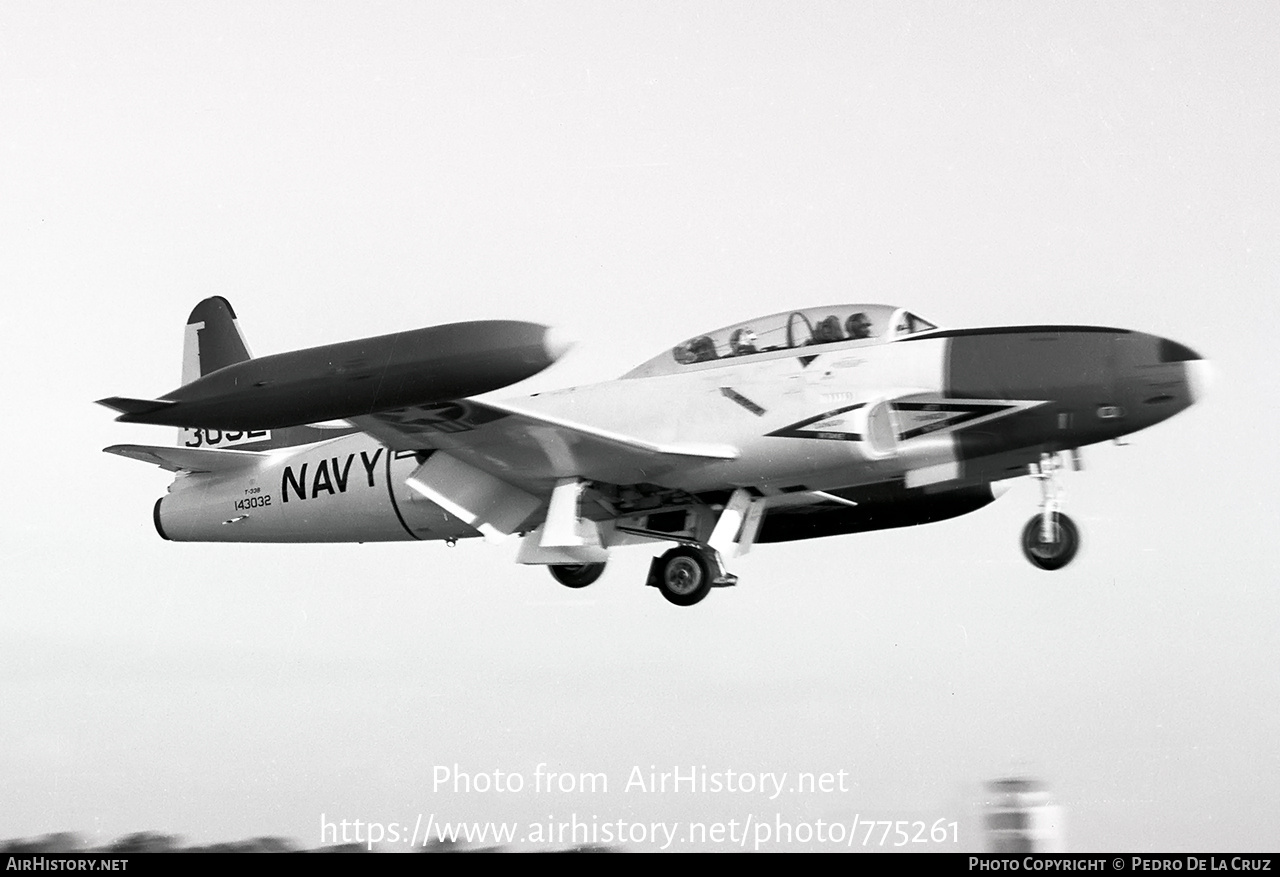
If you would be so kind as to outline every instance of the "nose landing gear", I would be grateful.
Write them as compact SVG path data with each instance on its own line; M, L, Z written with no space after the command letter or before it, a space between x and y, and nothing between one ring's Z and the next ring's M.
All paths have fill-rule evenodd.
M1080 546L1079 530L1074 521L1060 511L1062 500L1062 491L1055 476L1061 465L1057 454L1041 454L1041 463L1029 465L1029 475L1040 482L1042 494L1040 513L1029 520L1022 533L1022 545L1025 556L1035 566L1050 571L1063 568L1073 560Z
M1066 514L1054 513L1050 519L1047 537L1042 514L1029 520L1021 535L1024 554L1031 563L1042 569L1050 571L1060 569L1070 563L1078 551L1080 540L1078 528Z

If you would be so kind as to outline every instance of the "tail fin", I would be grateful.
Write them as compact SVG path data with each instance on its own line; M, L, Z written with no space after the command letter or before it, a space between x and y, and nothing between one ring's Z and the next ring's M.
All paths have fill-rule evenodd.
M253 358L239 329L234 310L229 302L220 295L202 300L192 311L188 319L185 332L181 383L184 385L221 368Z
M238 325L236 315L229 301L221 296L213 296L200 301L192 311L185 327L181 382L185 385L216 370L252 358ZM177 441L180 446L198 447L203 443L199 430L180 428Z
M189 316L185 329L181 384L186 384L217 370L253 358L240 330L235 312L228 300L220 296L212 296L198 303ZM302 426L273 430L230 432L213 429L180 428L177 441L179 446L193 449L210 448L219 449L231 447L259 451L302 445L334 438L357 432L357 428L344 424L333 427ZM166 403L160 400L139 400L117 397L102 402L110 407L123 412L145 408L149 410Z

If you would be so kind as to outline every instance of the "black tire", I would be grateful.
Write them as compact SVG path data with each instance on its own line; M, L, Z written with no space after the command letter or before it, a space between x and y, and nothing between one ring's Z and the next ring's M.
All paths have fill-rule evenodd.
M1033 516L1024 528L1022 536L1022 545L1025 556L1034 565L1045 570L1058 570L1069 564L1075 558L1080 546L1080 537L1078 528L1066 514L1057 513L1052 516L1051 525L1053 540L1048 542L1042 541L1042 515Z
M549 569L553 577L561 584L567 587L576 589L585 587L592 584L599 579L605 568L605 563L584 563L582 564L565 564L549 565Z
M680 546L665 553L660 559L657 585L664 598L677 606L691 606L705 598L712 587L713 572L711 564L702 552L687 546Z

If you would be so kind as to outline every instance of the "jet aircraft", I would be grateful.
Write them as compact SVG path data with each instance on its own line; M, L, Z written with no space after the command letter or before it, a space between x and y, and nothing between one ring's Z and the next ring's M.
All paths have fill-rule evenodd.
M523 379L553 363L567 347L552 330L530 323L491 321L454 324L253 359L228 301L215 296L197 304L186 326L182 386L158 399L104 398L122 421L179 426L177 446L115 445L105 451L159 465L177 476L152 513L156 530L166 540L220 542L344 542L521 538L517 562L547 566L558 582L575 589L597 581L613 548L635 544L676 543L651 563L646 582L677 606L697 604L713 588L737 583L726 564L755 545L936 522L974 511L996 499L1010 478L1028 474L1042 485L1040 508L1022 530L1022 551L1041 570L1058 570L1073 560L1081 543L1078 527L1061 509L1060 470L1079 467L1081 446L1112 440L1166 419L1202 398L1209 363L1182 343L1140 332L1094 326L1050 325L943 329L903 308L879 304L850 304L792 310L752 319L687 339L614 380L500 401L472 398Z

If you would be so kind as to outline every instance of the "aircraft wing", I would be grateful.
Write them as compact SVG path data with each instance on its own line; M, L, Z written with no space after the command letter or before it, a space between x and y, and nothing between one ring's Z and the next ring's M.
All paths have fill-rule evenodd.
M104 449L105 452L157 465L169 471L195 473L220 473L254 466L270 455L262 452L239 450L218 450L163 446L129 445L114 445Z
M710 463L736 459L740 452L731 445L660 443L527 410L505 403L466 399L438 405L398 409L350 419L353 424L395 450L436 449L522 489L544 495L558 479L579 478L618 484L660 482L663 473L701 460Z

